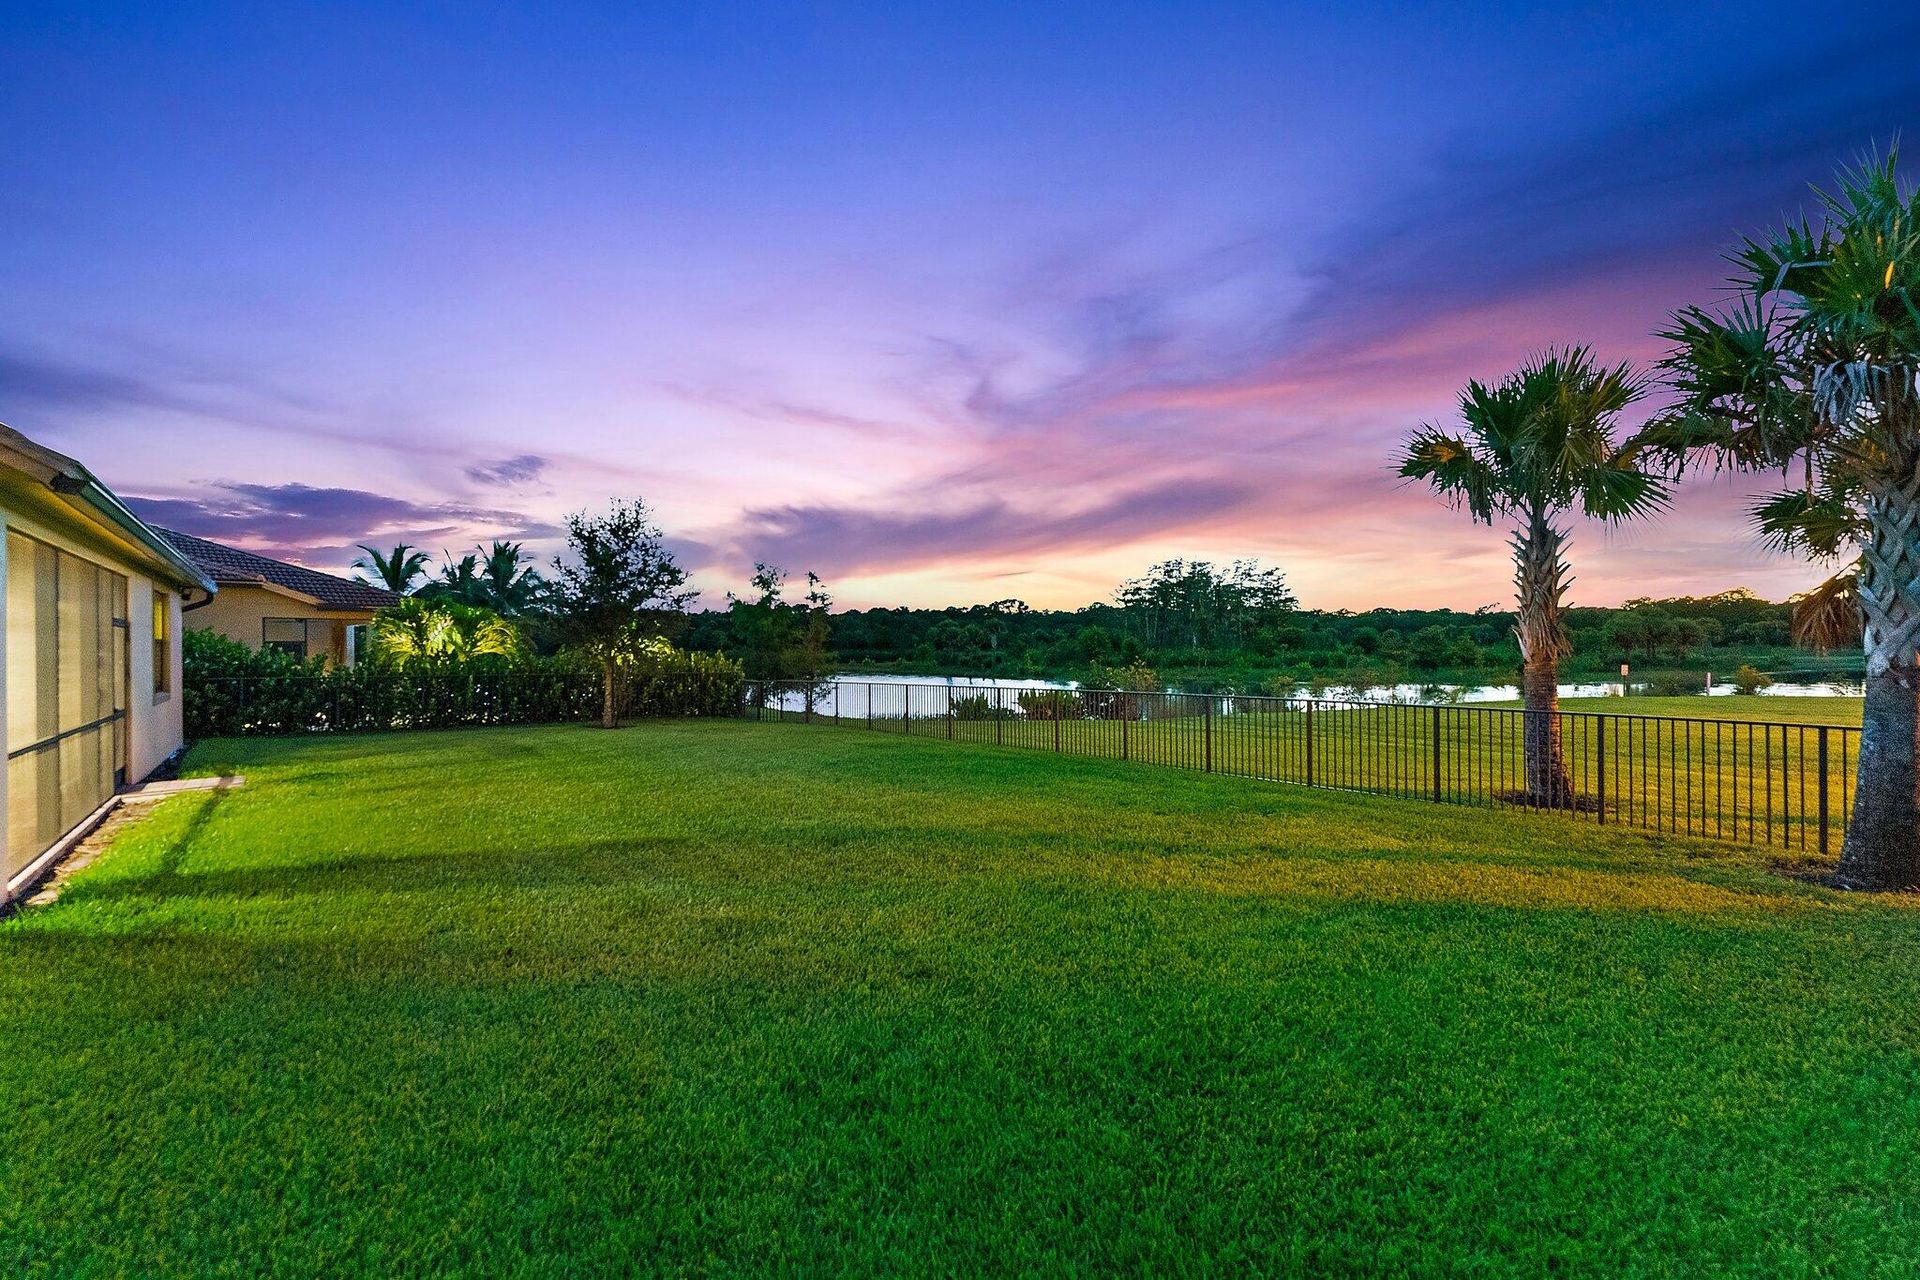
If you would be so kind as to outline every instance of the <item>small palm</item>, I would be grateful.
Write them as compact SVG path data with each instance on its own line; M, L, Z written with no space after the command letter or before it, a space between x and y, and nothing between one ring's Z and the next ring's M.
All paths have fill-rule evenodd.
M1570 648L1561 616L1569 573L1563 557L1567 536L1561 523L1573 511L1610 523L1648 514L1663 506L1669 491L1663 479L1639 467L1637 445L1615 443L1618 416L1644 393L1644 385L1628 365L1598 366L1585 348L1546 351L1493 385L1471 381L1459 397L1462 431L1424 424L1413 433L1399 464L1400 476L1428 481L1441 496L1483 524L1512 518L1517 608L1515 632L1524 663L1523 691L1530 715L1526 743L1530 802L1560 805L1573 802L1570 776L1561 754L1556 695L1558 664Z

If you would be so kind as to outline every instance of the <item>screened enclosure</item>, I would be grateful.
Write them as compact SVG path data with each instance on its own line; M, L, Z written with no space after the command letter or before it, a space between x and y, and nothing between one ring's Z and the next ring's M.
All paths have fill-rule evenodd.
M7 532L7 623L8 835L4 873L12 877L108 799L124 778L128 703L128 579L119 573L15 531Z

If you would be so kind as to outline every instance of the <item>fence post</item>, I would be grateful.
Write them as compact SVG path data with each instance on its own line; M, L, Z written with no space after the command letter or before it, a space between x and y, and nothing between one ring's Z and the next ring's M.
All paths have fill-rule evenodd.
M1823 855L1829 851L1829 735L1828 726L1819 726L1817 740L1819 777L1818 782L1818 811L1819 833L1818 848Z
M1607 802L1607 727L1609 716L1601 713L1596 719L1596 816L1598 826L1606 823Z
M1061 721L1064 716L1064 705L1059 701L1055 701L1053 708L1053 749L1058 753L1061 748Z
M1006 710L1000 688L995 686L992 692L993 713L995 729L995 745L1001 745L1003 741L1003 735L1004 717Z
M1432 709L1432 738L1431 749L1432 801L1437 804L1442 802L1442 708L1436 704Z
M1311 787L1315 785L1314 730L1314 701L1310 698L1305 705L1305 785Z
M1204 771L1209 773L1213 772L1213 736L1212 732L1214 705L1213 697L1209 694L1204 715Z
M947 687L946 700L946 736L950 741L954 736L953 687L950 683Z
M866 685L866 729L871 730L873 726L872 691L873 684L869 681Z
M1128 724L1132 708L1122 705L1123 716L1120 722L1121 732L1121 757L1124 762L1129 759L1129 735Z

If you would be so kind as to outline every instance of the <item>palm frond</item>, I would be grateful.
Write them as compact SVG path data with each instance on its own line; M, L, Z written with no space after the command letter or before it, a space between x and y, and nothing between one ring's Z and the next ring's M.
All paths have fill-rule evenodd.
M1836 649L1852 647L1862 642L1863 620L1858 598L1858 564L1830 578L1811 590L1792 599L1791 634L1794 643L1823 654Z
M1651 515L1665 507L1670 499L1671 487L1664 478L1643 470L1637 466L1633 449L1622 449L1608 464L1590 469L1581 488L1581 506L1587 516L1607 522L1617 522Z
M1748 512L1763 540L1772 549L1783 552L1804 551L1822 559L1838 555L1861 530L1862 516L1845 494L1828 490L1799 488L1766 495L1752 503Z
M1405 478L1428 480L1438 492L1456 505L1465 508L1477 519L1491 522L1495 507L1495 480L1492 468L1463 437L1446 432L1437 427L1423 425L1414 432L1399 463L1398 474Z

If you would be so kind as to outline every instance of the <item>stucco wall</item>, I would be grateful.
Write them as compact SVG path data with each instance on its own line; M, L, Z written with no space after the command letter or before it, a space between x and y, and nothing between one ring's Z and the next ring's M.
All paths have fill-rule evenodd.
M346 615L322 610L300 600L267 589L236 584L223 585L211 603L186 613L185 626L195 629L208 629L258 650L262 643L262 625L265 618L301 618L315 622L309 629L310 656L325 656L336 662L346 662L346 626L368 620L369 614Z

